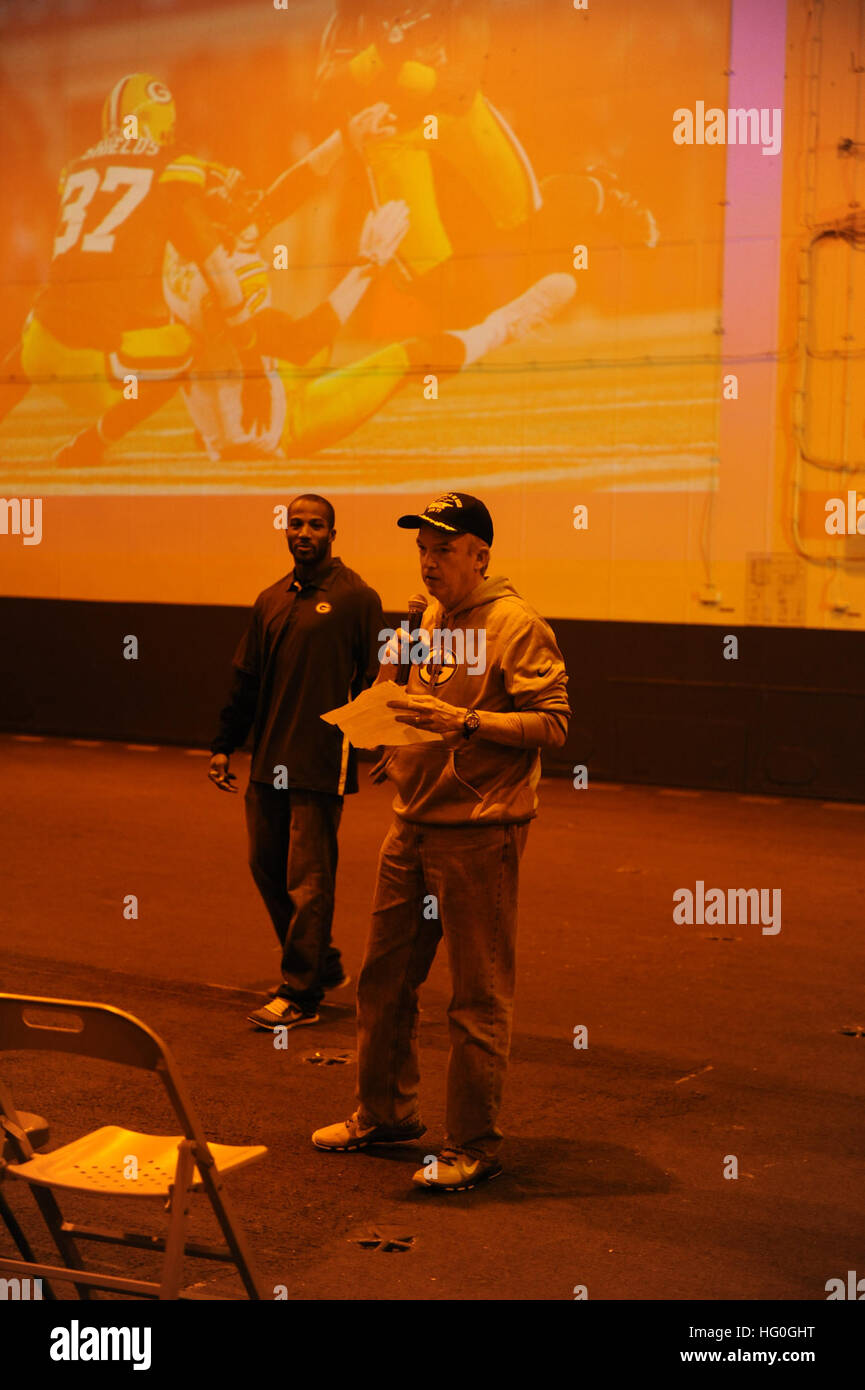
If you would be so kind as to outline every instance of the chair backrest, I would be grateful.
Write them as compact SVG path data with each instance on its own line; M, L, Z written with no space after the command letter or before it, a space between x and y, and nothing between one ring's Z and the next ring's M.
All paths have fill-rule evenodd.
M202 1141L204 1136L167 1047L150 1028L134 1016L104 1004L0 993L0 1051L51 1051L74 1054L156 1072L160 1075L187 1137Z
M130 1015L106 1005L67 1000L0 994L0 1050L46 1050L77 1054L97 1059L116 1062L148 1070L157 1069L163 1050L160 1041L146 1026Z

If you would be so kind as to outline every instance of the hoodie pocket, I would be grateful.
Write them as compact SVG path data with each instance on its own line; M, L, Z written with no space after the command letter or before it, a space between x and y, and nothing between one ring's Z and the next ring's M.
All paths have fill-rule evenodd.
M477 779L480 769L476 766L474 772L470 766L466 767L466 757L468 750L456 749L451 752L451 768L455 779L459 785L465 788L479 800L483 799L485 793L473 784L472 777Z
M413 757L409 749L399 748L388 765L388 776L403 804L402 811L410 820L414 814L422 818L449 820L456 818L460 808L465 808L470 819L471 812L485 799L470 775L467 779L457 768L454 752L441 745L417 745L418 752Z

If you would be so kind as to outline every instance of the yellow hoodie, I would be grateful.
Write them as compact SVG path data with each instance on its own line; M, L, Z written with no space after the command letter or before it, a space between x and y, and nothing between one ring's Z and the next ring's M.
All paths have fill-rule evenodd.
M406 690L409 695L431 694L455 707L515 715L514 724L521 732L522 746L512 746L483 738L480 729L467 740L460 734L440 741L395 748L386 764L386 774L396 787L393 811L407 821L440 825L525 822L536 814L542 747L560 747L564 743L570 714L565 666L550 626L502 577L483 580L452 612L446 614L438 602L425 611L422 626L432 637L436 629L450 631L455 655L485 656L485 664L462 660L412 665Z

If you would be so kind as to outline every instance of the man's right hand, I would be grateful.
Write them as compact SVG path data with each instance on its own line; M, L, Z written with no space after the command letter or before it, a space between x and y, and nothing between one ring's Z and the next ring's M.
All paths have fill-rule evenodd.
M412 640L410 633L400 627L389 640L385 648L374 685L387 681L395 681L399 673L401 658L407 647L410 652Z
M369 776L373 783L379 784L387 780L387 767L394 752L392 747L378 748L379 756L375 764L369 771Z
M208 776L220 790L237 794L238 788L233 784L236 780L235 776L229 772L229 756L223 753L217 753L212 756L209 767Z

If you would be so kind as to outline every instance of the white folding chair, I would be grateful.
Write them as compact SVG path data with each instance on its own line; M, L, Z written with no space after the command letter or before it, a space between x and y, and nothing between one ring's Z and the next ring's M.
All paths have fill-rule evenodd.
M225 1175L265 1155L267 1147L208 1144L169 1051L155 1033L133 1016L103 1004L0 994L0 1054L13 1051L52 1051L109 1061L156 1073L161 1078L182 1132L169 1136L139 1133L113 1124L102 1127L47 1153L35 1153L7 1087L0 1080L0 1119L15 1161L4 1161L5 1176L28 1183L64 1264L60 1266L0 1257L0 1270L73 1283L83 1299L93 1287L160 1299L208 1297L195 1290L180 1290L184 1255L234 1263L250 1300L263 1297L244 1236L231 1211L221 1183ZM170 1210L166 1234L146 1234L66 1222L54 1194L59 1190L108 1197L140 1197L160 1200ZM163 1257L160 1282L128 1278L85 1269L76 1243L82 1240L161 1252ZM187 1239L189 1194L204 1189L227 1243L216 1245Z

